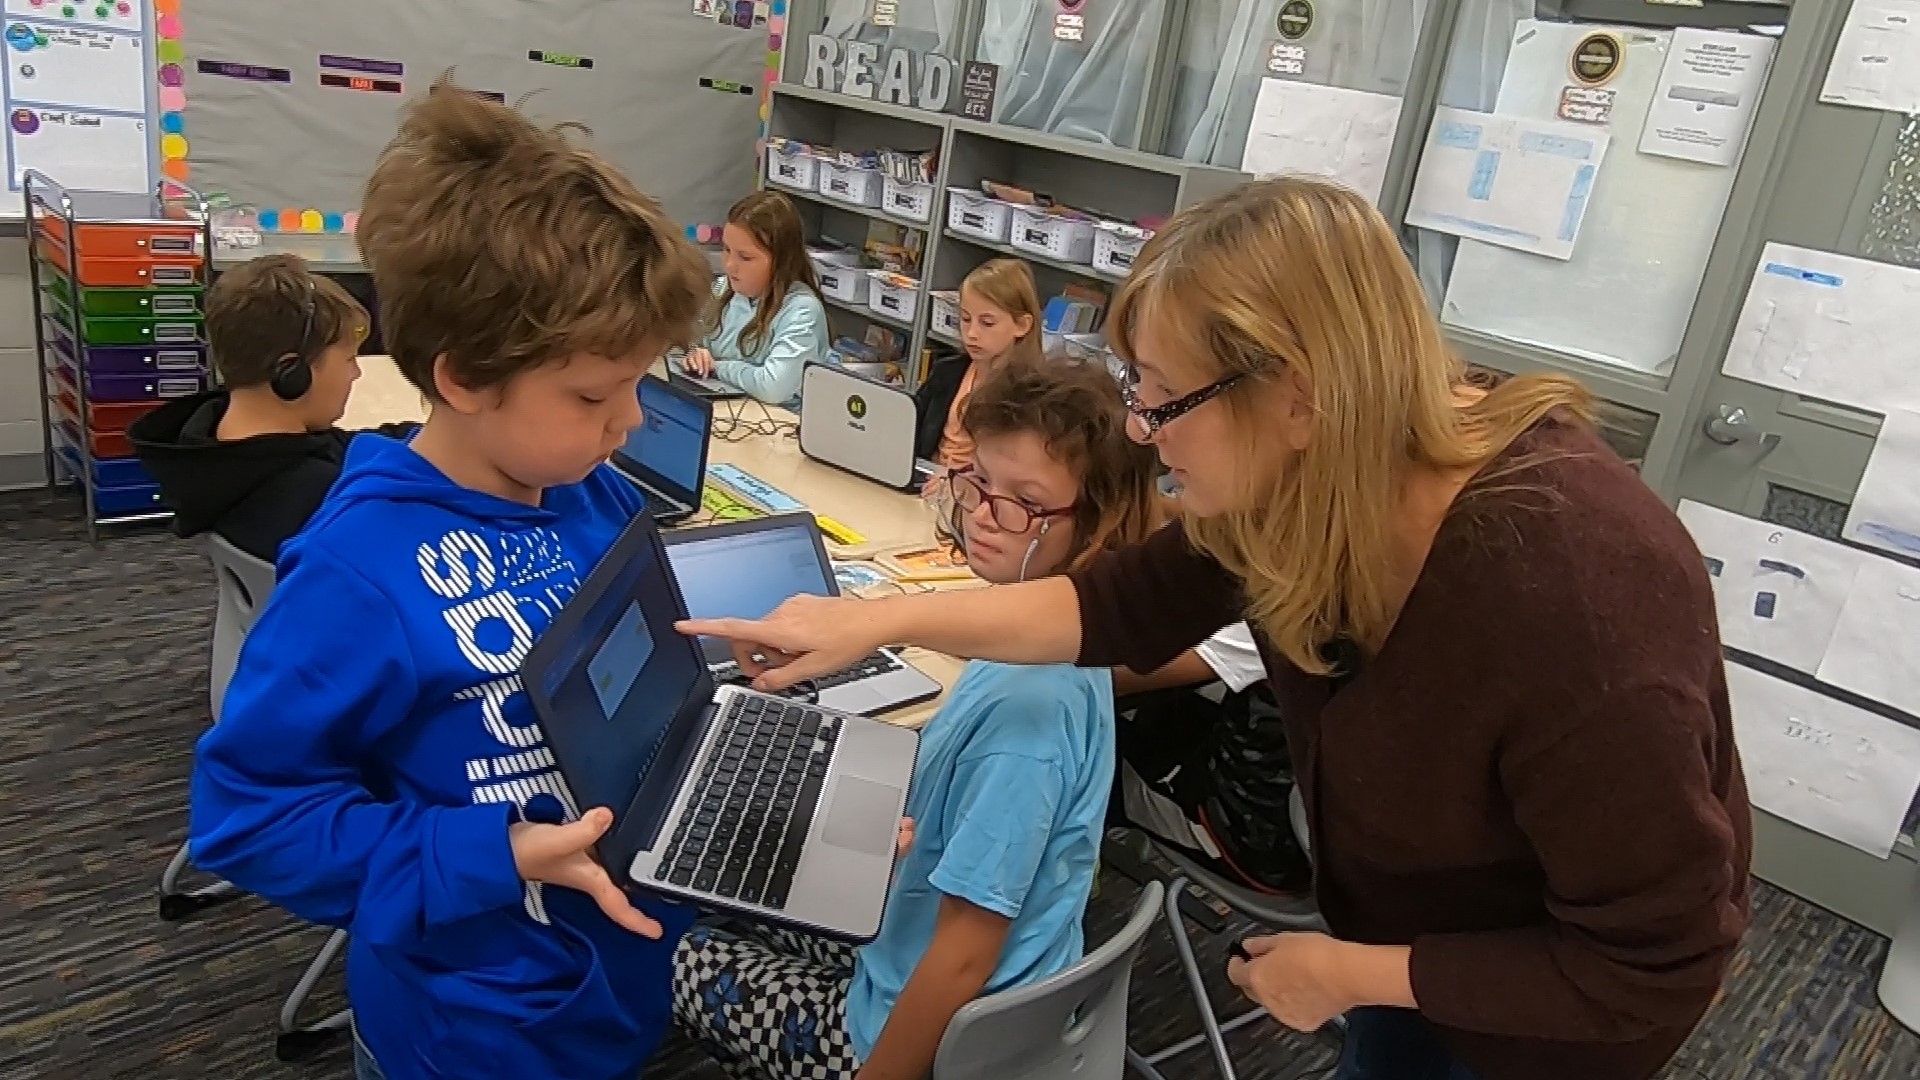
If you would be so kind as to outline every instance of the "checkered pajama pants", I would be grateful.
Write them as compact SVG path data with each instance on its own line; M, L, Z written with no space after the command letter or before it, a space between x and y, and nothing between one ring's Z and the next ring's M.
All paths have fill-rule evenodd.
M687 932L676 952L673 998L676 1021L735 1080L850 1080L859 1068L846 1031L846 1005L855 960L853 948L796 932L736 924L712 925L702 922Z

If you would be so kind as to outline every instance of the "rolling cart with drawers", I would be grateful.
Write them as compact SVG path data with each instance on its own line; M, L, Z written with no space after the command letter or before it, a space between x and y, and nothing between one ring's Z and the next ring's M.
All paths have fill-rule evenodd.
M48 483L77 485L82 495L89 538L96 540L100 527L159 521L172 516L152 479L134 455L126 432L133 422L170 399L199 393L211 379L204 336L202 299L209 276L210 224L204 199L174 183L165 186L182 197L71 190L30 169L22 177L31 237L29 264L33 287Z

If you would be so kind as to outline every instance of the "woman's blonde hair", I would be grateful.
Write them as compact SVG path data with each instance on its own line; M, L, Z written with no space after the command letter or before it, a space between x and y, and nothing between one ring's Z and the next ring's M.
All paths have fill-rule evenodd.
M1038 360L1043 357L1042 338L1043 311L1030 267L1024 260L1012 258L998 258L979 265L962 280L962 289L971 291L980 298L1016 318L1027 316L1032 320L1028 332L1016 340L1006 359L1016 358Z
M1345 637L1370 653L1382 646L1403 598L1395 526L1404 482L1413 469L1480 470L1533 424L1555 410L1590 419L1591 397L1577 382L1562 376L1518 376L1472 398L1464 366L1448 347L1395 233L1370 203L1349 189L1317 179L1287 177L1250 183L1184 211L1148 243L1115 300L1108 326L1108 339L1124 360L1133 361L1143 323L1212 370L1195 371L1201 378L1244 377L1219 398L1242 442L1241 459L1258 464L1275 460L1260 444L1272 431L1257 411L1261 385L1296 376L1309 394L1314 421L1309 444L1288 468L1254 466L1233 511L1184 520L1192 542L1243 581L1252 619L1280 655L1305 672L1326 674L1325 645Z
M783 193L764 191L753 192L734 203L725 222L743 229L769 254L770 276L766 295L758 299L753 317L738 335L737 347L744 356L752 357L768 342L771 328L786 300L795 289L804 288L819 296L819 287L811 259L807 255L804 226L794 205ZM716 330L735 294L730 284L716 298L707 315L707 330Z

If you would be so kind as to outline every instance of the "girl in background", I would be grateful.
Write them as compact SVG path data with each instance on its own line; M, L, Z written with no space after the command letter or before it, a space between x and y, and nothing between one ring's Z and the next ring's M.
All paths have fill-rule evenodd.
M794 205L782 194L760 190L733 204L723 229L723 278L702 344L688 351L681 364L695 375L717 378L766 403L796 408L805 364L826 359L830 340L826 317L812 265L806 253L804 229Z
M961 336L970 364L951 402L935 463L947 470L965 469L973 461L974 443L962 421L972 389L1010 358L1042 359L1041 326L1042 307L1030 268L1024 260L1005 258L988 261L970 272L960 287Z

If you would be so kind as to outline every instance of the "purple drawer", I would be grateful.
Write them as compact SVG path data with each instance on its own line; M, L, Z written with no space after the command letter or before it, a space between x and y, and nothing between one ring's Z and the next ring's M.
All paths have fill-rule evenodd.
M206 369L206 351L204 346L161 347L157 346L107 346L86 348L87 368L96 376L151 377L162 374L203 375ZM59 358L71 365L75 360L72 336L64 327L48 319L44 324L47 343Z
M88 400L104 403L146 402L190 396L207 388L207 377L203 371L166 372L147 375L103 374L96 369L88 372L86 381ZM76 382L74 367L62 357L60 364L64 377L69 384Z
M103 403L163 400L190 396L206 389L207 381L203 373L195 372L176 372L144 376L138 375L106 375L90 372L88 378L89 399Z

